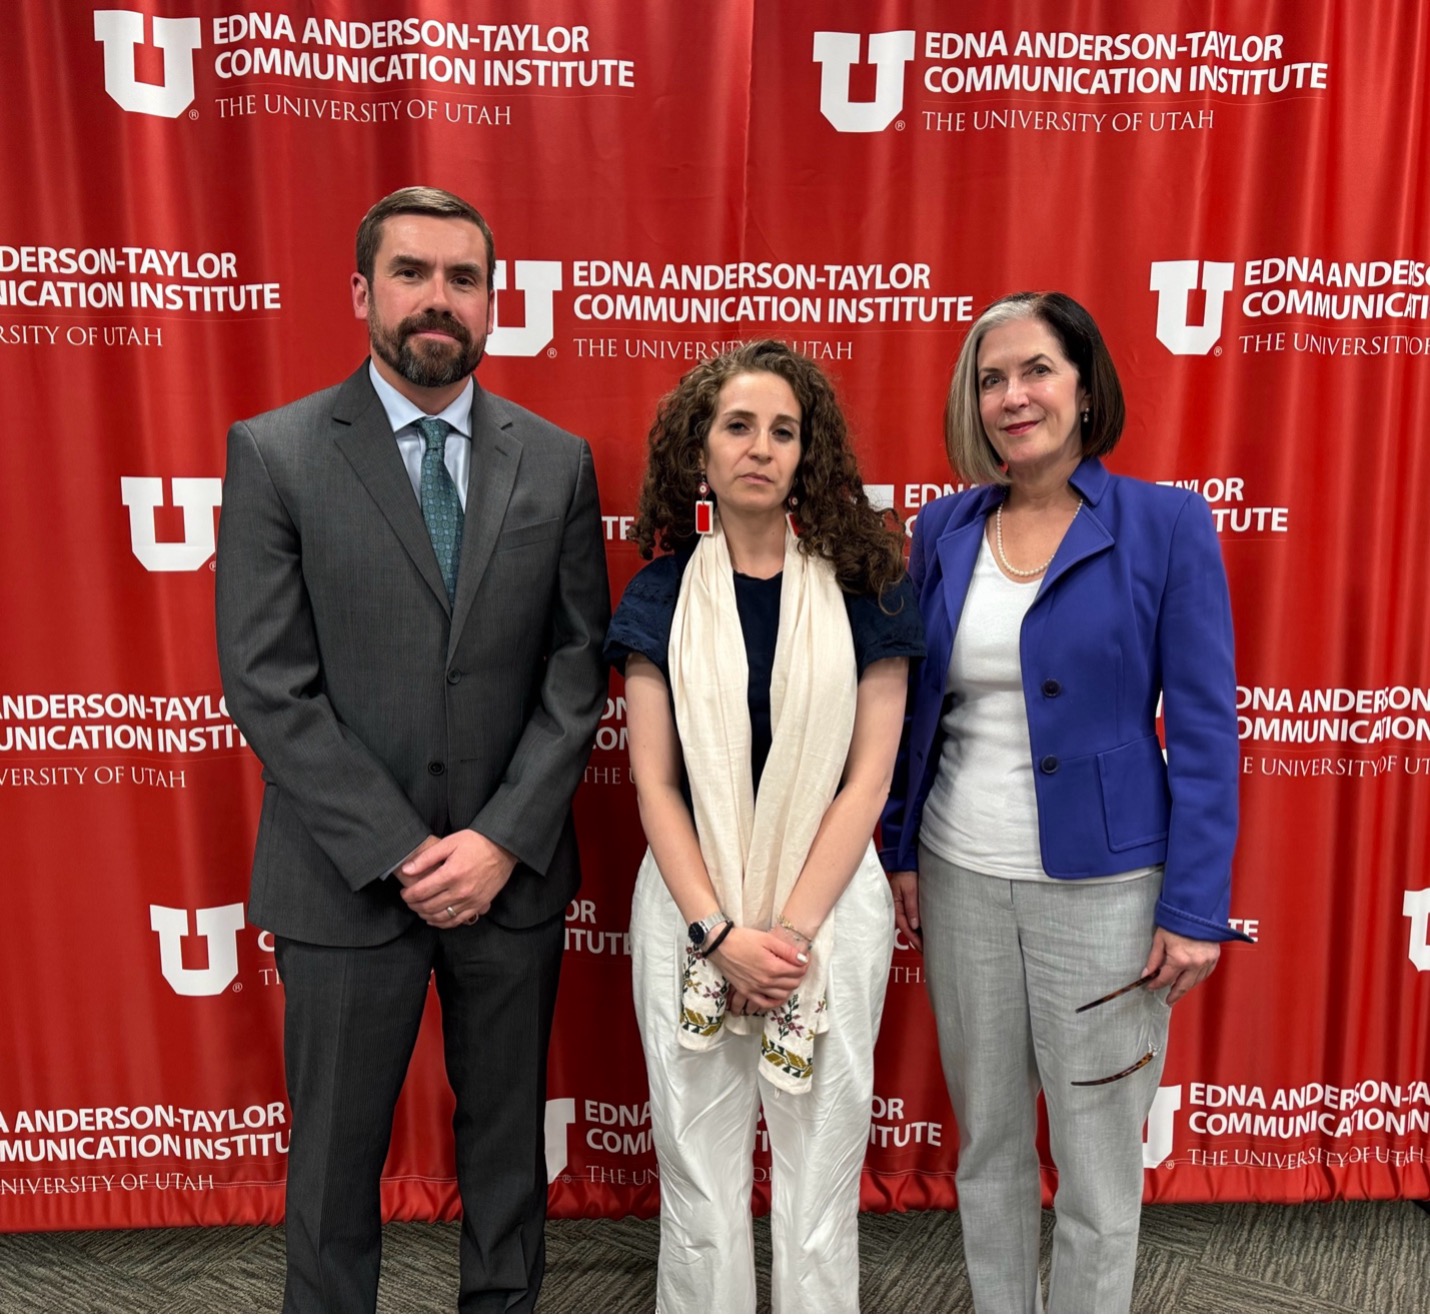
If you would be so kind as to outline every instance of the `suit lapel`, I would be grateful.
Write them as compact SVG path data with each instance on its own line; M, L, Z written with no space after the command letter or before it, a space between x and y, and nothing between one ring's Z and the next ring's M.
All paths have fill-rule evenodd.
M1079 563L1113 545L1114 539L1091 506L1085 503L1068 528L1042 581L1035 603L1046 595L1056 581Z
M523 445L513 432L511 418L500 402L477 385L474 390L471 426L471 450L463 538L450 636L453 642L465 626L480 583L491 559L516 481Z
M937 544L937 552L940 564L943 598L952 631L962 611L977 558L988 512L994 503L1002 500L1002 491L994 486L987 486L965 500L966 507L960 509L962 515L946 527Z
M1111 478L1096 458L1085 458L1069 481L1083 498L1083 505L1071 523L1042 581L1035 604L1045 596L1057 580L1082 561L1111 547L1116 540L1096 510Z
M451 606L424 520L385 411L370 382L366 363L341 387L333 414L333 439L376 504L422 576L445 609Z

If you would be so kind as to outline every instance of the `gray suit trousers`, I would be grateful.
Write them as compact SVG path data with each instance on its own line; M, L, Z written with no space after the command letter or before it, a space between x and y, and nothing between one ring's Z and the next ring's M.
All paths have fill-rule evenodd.
M1056 1312L1126 1312L1132 1295L1143 1186L1142 1130L1162 1073L1170 1011L1159 995L1138 990L1081 1015L1075 1008L1139 977L1150 947L1160 874L1109 884L1011 881L969 872L920 847L920 904L928 986L937 1022L942 1061L959 1129L958 1194L966 1260L976 1311L1042 1312L1039 1272L1041 1177L1036 1144L1038 1092L1043 1090L1058 1181L1048 1310ZM1124 1078L1097 1087L1072 1084L1117 1074L1151 1050L1154 1059Z
M534 927L508 930L487 919L440 932L421 922L381 947L324 947L277 937L275 955L286 993L285 1063L294 1119L288 1173L286 1311L374 1311L381 1250L380 1174L388 1151L394 1108L407 1070L433 972L441 1005L446 1068L458 1105L453 1119L462 1210L459 1311L531 1311L537 1299L544 1266L543 1232L547 1191L543 1137L547 1054L564 934L564 919L560 915Z

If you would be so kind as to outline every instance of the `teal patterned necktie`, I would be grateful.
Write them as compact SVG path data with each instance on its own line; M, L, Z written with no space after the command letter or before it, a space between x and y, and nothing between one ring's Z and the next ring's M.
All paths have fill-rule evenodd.
M421 466L420 495L421 509L449 597L449 602L453 601L462 539L464 514L460 498L445 464L445 445L450 426L440 418L424 417L413 422L426 443Z

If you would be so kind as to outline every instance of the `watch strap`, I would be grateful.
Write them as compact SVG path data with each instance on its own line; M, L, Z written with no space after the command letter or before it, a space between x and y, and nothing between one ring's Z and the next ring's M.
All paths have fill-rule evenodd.
M704 944L712 931L722 923L728 923L732 921L722 911L718 910L703 919L688 925L687 932L691 943L698 951Z

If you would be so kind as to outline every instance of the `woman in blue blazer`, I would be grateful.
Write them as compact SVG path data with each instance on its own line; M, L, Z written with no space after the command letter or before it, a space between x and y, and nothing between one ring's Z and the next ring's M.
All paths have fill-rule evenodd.
M1209 509L1199 495L1111 475L1100 462L1120 438L1125 412L1115 368L1092 317L1063 293L1007 296L987 309L968 334L951 381L945 428L952 467L974 487L924 507L915 526L910 568L924 618L929 656L916 671L881 849L903 935L921 946L960 1137L957 1185L970 1282L978 1311L1041 1311L1036 1094L1044 1092L1058 1182L1048 1311L1126 1311L1130 1303L1142 1193L1141 1131L1161 1074L1171 1004L1214 970L1221 942L1242 936L1228 927L1229 875L1237 825L1238 750L1231 622L1226 581ZM1154 724L1164 702L1165 758Z

